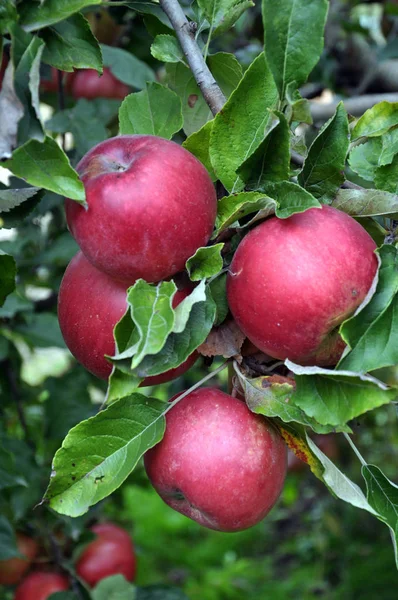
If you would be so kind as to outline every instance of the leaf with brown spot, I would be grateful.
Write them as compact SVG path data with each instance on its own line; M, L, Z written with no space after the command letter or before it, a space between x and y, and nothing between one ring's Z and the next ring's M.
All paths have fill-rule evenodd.
M245 336L239 328L234 320L230 320L217 327L212 329L206 340L197 350L204 356L213 356L220 355L226 358L228 358L239 355L242 346L245 339Z

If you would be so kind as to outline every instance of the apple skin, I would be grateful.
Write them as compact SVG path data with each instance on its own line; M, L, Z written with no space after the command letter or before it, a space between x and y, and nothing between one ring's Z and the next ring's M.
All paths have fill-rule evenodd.
M231 264L227 282L227 298L232 313L239 326L253 344L263 352L277 359L289 359L299 364L325 366L337 364L345 345L338 333L339 324L351 315L362 302L370 288L377 271L378 263L375 253L376 244L360 224L343 212L328 206L320 208L313 208L285 219L271 218L263 222L248 233L238 247Z
M135 576L136 568L136 558L132 541L128 533L120 527L110 523L106 523L93 526L90 530L98 536L94 541L88 544L79 558L76 564L76 572L90 587L94 587L101 580L112 575L121 574L129 581L133 581Z
M101 77L96 70L90 69L83 69L76 72L71 87L72 96L77 99L81 98L90 99L103 98L124 99L130 92L130 88L125 84L117 79L107 67L105 66Z
M69 582L66 576L52 572L41 572L33 572L28 575L17 589L15 595L14 600L46 600L53 594L61 591L65 591L69 589Z
M70 231L88 260L95 266L115 278L130 283L140 277L151 283L163 280L184 269L186 260L208 242L214 226L217 208L216 194L211 180L204 166L191 154L176 143L155 136L141 135L126 135L112 138L100 143L88 152L78 164L77 170L84 184L88 206L87 210L73 200L66 199L66 216Z
M208 528L228 532L238 531L251 527L263 519L276 502L282 490L287 466L287 447L278 432L268 420L251 412L245 403L215 388L200 388L183 399L166 414L166 431L163 440L144 455L144 464L150 481L163 500L172 508Z
M112 365L104 358L105 354L112 356L115 351L115 344L113 336L113 328L127 310L126 296L127 284L114 280L91 265L80 251L78 252L68 265L61 283L58 299L58 317L61 330L64 340L70 351L81 364L89 371L101 379L107 379L112 372ZM180 366L159 375L148 377L142 382L141 386L157 385L176 378L188 370L198 358L198 353L194 352ZM173 300L173 307L177 306L190 293L191 289L177 290Z
M17 558L17 557L2 561L0 561L0 585L14 585L20 582L23 576L29 568L31 564L38 554L39 547L36 541L22 533L17 533L16 536L17 547L20 553L27 558Z

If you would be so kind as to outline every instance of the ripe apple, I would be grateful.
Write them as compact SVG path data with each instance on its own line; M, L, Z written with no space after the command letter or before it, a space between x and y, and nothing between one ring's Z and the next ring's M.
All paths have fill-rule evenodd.
M126 135L112 138L100 143L88 152L78 164L77 170L84 184L88 207L86 208L71 200L66 199L66 214L69 228L86 257L93 265L113 277L129 283L139 278L153 283L167 278L184 269L186 260L201 246L206 245L214 226L217 208L216 194L211 180L205 168L193 155L177 144L155 136L141 135Z
M37 571L29 574L27 576L17 589L15 595L14 600L47 600L51 595L57 592L64 591L69 589L69 583L67 577L58 573Z
M129 581L133 581L135 576L136 566L136 560L132 541L128 533L121 528L111 523L97 524L90 530L97 535L96 539L87 545L76 564L76 572L90 587L94 587L101 580L112 575L121 574Z
M96 70L90 69L83 69L76 72L71 87L72 96L77 99L82 98L88 99L105 98L122 99L130 93L130 88L125 84L117 79L107 67L105 66L101 77Z
M16 539L18 551L26 558L19 558L17 557L6 560L0 561L0 585L14 585L19 583L25 573L29 568L38 553L39 548L37 543L33 538L29 537L22 533L16 533Z
M378 267L375 252L376 244L359 223L345 213L328 206L320 208L313 208L285 219L271 218L263 222L248 233L238 247L231 264L227 282L227 296L231 311L239 326L253 344L263 352L275 358L288 359L303 365L336 365L345 346L338 332L339 325L352 314L362 302L370 288Z
M163 440L145 454L144 460L146 471L151 482L166 504L208 528L229 532L242 530L252 526L264 518L276 502L282 490L286 472L287 448L279 433L270 421L251 412L245 403L215 388L201 388L191 393L174 406L166 415L166 431Z
M66 344L73 355L86 369L98 377L104 379L108 378L112 370L112 365L105 359L104 354L113 355L115 351L115 345L113 334L113 328L127 310L126 291L129 286L108 276L91 265L80 251L67 266L60 288L58 299L58 315L60 327ZM182 365L159 375L148 377L142 382L141 386L155 385L177 378L190 368L197 359L198 355L195 351ZM177 306L190 293L190 289L177 290L173 300L173 307Z

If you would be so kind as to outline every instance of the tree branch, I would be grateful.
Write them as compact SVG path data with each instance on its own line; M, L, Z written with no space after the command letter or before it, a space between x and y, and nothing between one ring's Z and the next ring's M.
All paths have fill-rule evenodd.
M398 102L398 93L387 93L383 94L372 94L349 98L343 101L345 108L350 115L357 116L361 116L364 112L378 103L383 101L394 102ZM317 102L311 102L311 114L314 122L325 121L332 117L334 114L339 101L338 100L325 104Z
M208 104L213 115L217 114L222 108L226 101L225 97L209 69L196 42L195 37L196 24L188 21L178 1L179 0L160 0L160 6L168 17L174 29L190 68L207 104Z

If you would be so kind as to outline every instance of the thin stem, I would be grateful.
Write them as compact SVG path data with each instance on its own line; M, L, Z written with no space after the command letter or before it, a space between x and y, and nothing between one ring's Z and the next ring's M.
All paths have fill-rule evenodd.
M202 378L202 379L180 395L172 402L170 403L168 407L164 413L165 414L180 401L198 388L204 383L214 377L228 366L229 361L225 361L222 365Z
M178 1L179 0L160 0L159 4L168 17L174 29L190 68L203 96L213 115L216 115L222 108L226 101L224 94L211 73L196 42L195 38L196 24L188 21Z
M365 465L366 467L367 463L364 459L355 445L352 441L350 437L347 433L343 432L343 434L345 438L348 442L351 447L359 460L364 467Z

